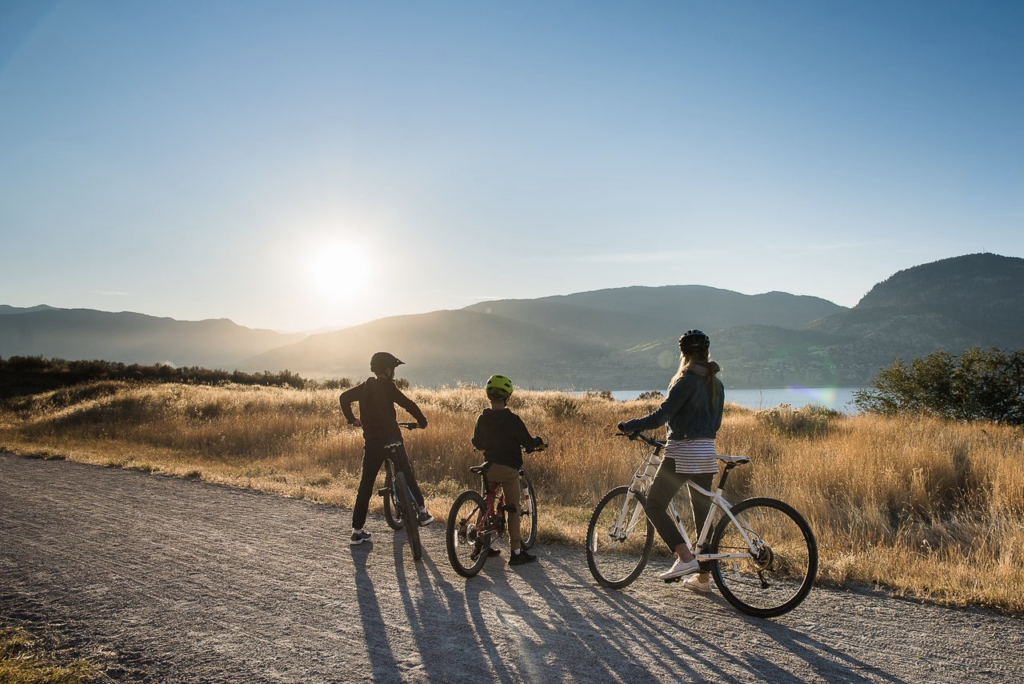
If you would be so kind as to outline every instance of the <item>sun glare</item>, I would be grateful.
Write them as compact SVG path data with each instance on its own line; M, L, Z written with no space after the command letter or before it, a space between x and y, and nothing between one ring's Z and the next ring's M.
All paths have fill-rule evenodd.
M321 297L337 301L345 300L363 291L370 282L373 272L372 264L366 250L352 243L338 240L320 245L304 262L305 275L310 285Z

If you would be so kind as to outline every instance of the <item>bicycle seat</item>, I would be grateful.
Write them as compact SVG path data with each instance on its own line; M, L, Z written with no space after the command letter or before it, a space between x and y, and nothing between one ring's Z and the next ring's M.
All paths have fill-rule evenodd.
M489 467L488 463L477 465L470 468L471 472L478 474L486 474Z
M385 449L394 449L400 446L404 446L402 442L394 442L392 443L386 444L382 447Z
M747 456L742 456L722 455L720 454L715 457L722 461L727 463L744 464L749 463L751 459Z

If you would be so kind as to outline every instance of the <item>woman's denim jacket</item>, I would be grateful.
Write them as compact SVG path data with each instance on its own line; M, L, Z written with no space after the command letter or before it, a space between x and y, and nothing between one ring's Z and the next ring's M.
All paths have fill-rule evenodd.
M714 439L721 425L724 407L724 387L717 377L712 380L716 385L716 400L712 402L708 392L705 378L693 372L687 372L669 388L667 397L658 409L646 416L626 422L623 426L623 431L630 432L654 429L668 423L667 439L671 440L694 439Z

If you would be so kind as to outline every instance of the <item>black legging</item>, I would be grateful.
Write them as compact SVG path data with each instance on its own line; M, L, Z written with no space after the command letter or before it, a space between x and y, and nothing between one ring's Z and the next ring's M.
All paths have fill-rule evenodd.
M675 458L665 458L656 475L649 492L645 512L663 540L673 552L678 545L685 542L667 510L670 503L681 487L689 480L706 490L711 491L715 473L699 474L675 473ZM702 495L690 492L691 509L695 523L695 532L692 541L695 542L702 529L710 509L710 500Z
M365 523L370 499L373 493L376 478L386 458L390 457L394 460L397 470L405 474L407 482L418 504L422 508L424 504L424 498L412 472L411 466L404 445L400 445L392 449L368 445L364 446L364 454L362 464L362 472L352 516L352 527L357 530L361 529Z

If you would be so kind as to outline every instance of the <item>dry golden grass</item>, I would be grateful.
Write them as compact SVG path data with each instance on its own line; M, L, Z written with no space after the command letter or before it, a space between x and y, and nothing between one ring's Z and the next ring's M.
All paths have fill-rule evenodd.
M50 652L22 628L5 627L0 624L0 681L9 684L82 684L99 680L103 675L102 669L97 665L85 660L66 657L66 654Z
M1017 613L1024 613L1024 446L1020 429L988 424L954 424L926 418L847 417L813 410L756 412L729 405L718 441L719 452L750 455L754 462L735 471L729 487L731 500L758 495L784 499L803 513L817 534L821 556L819 579L839 584L856 581L882 584L904 594L950 604L990 606ZM226 386L143 385L103 382L13 401L0 415L0 446L14 452L153 471L269 491L347 507L352 506L361 463L361 432L343 425L335 391ZM548 392L520 391L511 404L533 432L550 440L550 450L525 457L540 503L542 540L581 545L593 506L610 487L627 483L639 461L637 444L612 436L616 422L652 411L657 402L620 402ZM481 460L469 444L475 420L486 401L480 389L409 390L430 421L428 430L407 435L407 444L432 512L442 520L458 491L478 485L467 469Z

